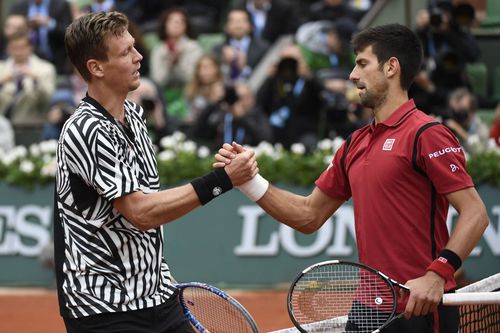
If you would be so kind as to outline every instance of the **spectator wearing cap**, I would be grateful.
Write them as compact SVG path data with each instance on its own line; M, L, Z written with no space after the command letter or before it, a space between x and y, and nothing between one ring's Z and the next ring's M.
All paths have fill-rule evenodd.
M49 103L49 109L46 122L45 123L42 130L41 140L57 140L61 132L63 125L73 112L76 106L73 100L73 94L71 90L67 88L62 88L57 90L56 90Z

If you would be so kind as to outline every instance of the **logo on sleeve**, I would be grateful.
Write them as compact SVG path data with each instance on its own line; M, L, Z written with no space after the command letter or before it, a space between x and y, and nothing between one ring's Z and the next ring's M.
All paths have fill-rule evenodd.
M384 144L382 149L384 150L382 151L391 151L393 147L395 140L396 139L386 139L385 143Z
M458 166L454 164L450 164L450 168L453 173L454 173L459 170L459 167Z
M462 148L460 147L447 147L443 149L441 149L439 150L428 154L429 159L436 158L449 153L460 153L462 152Z

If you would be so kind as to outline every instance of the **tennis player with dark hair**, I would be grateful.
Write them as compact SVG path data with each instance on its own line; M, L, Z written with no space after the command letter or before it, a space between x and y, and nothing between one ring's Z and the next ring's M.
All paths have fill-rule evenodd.
M456 307L439 306L443 293L452 291L457 286L453 275L480 239L488 223L487 211L466 170L465 157L457 139L447 128L416 108L413 100L409 99L407 91L420 67L422 59L422 49L417 36L409 29L397 23L367 29L356 35L351 42L356 54L356 64L349 77L357 85L362 106L372 109L374 119L372 123L354 132L344 143L335 156L331 164L320 176L312 193L307 198L271 186L260 174L239 189L256 202L275 219L301 232L310 233L318 230L346 200L352 198L353 202L359 261L383 272L395 280L405 282L411 291L398 312L404 312L404 318L399 319L382 332L456 333L458 329L458 311ZM224 145L217 155L214 167L232 165L232 153L245 151L239 144ZM458 211L459 216L452 235L448 234L446 221L449 203ZM346 330L356 330L356 323L349 318Z
M57 285L61 312L68 332L139 332L158 333L162 332L185 333L193 331L179 304L169 269L163 256L163 236L162 225L176 219L236 186L252 179L258 171L253 152L240 153L231 165L214 171L185 185L161 191L153 146L147 134L142 107L126 100L127 94L140 85L139 69L142 57L134 47L134 40L127 30L128 24L127 17L117 12L88 14L74 21L66 30L65 43L69 58L88 84L88 93L64 127L58 144L54 220L54 236Z

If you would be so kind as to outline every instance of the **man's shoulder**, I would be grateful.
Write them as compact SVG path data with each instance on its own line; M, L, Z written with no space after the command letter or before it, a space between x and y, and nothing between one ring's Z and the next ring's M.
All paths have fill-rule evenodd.
M72 131L85 132L96 126L100 126L105 118L99 114L91 104L86 102L82 101L77 107L75 111L65 123L63 130L63 132L68 131Z

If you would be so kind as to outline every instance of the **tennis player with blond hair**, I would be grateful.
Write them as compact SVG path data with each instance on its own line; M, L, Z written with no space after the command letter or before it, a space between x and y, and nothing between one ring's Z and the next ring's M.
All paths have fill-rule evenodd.
M65 43L70 60L88 84L88 93L64 127L58 144L54 220L55 263L60 310L68 332L105 332L192 333L192 329L176 297L177 291L173 285L170 270L163 256L163 238L162 225L180 217L236 186L250 180L258 171L253 151L239 154L230 166L216 170L185 185L161 191L153 146L147 133L142 107L126 100L127 94L140 86L139 68L142 57L134 46L134 40L127 30L128 24L127 16L116 12L88 14L74 21L66 30Z

